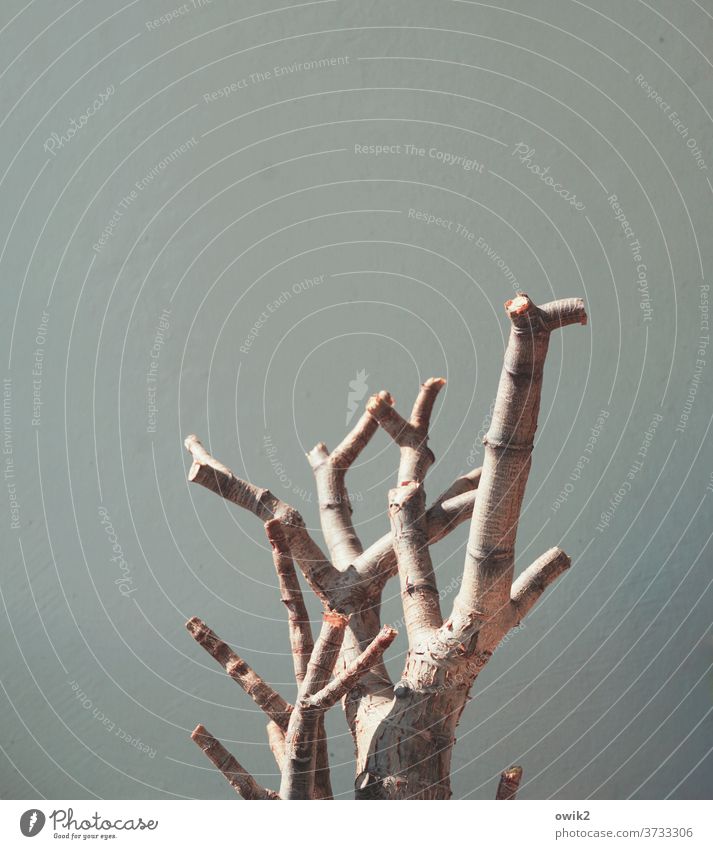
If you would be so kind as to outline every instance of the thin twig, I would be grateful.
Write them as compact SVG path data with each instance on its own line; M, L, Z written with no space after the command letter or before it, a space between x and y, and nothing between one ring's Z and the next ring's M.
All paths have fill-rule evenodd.
M401 457L398 475L398 484L410 481L422 482L435 457L428 444L430 418L437 395L446 383L444 378L429 378L422 386L413 407L410 419L406 421L392 406L393 400L388 393L382 392L371 397L367 405L367 410L379 423L401 449Z

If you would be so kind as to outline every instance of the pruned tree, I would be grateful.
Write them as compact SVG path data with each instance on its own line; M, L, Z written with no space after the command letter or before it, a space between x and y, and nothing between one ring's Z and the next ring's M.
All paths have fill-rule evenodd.
M279 792L261 787L226 749L200 724L191 735L239 794L248 799L323 799L332 797L323 715L341 700L355 746L357 798L398 799L446 799L451 795L449 774L455 730L476 678L506 634L521 622L549 585L570 566L570 559L559 547L551 548L514 579L515 539L529 470L539 410L544 366L552 330L588 320L581 299L558 300L538 307L522 292L504 305L512 325L490 426L484 441L484 466L458 478L427 507L424 479L435 458L428 445L430 416L444 380L434 377L422 384L408 420L395 409L393 397L383 391L371 397L357 425L331 453L321 442L307 455L315 476L322 530L329 558L311 537L299 512L271 493L239 478L209 454L195 435L184 442L194 461L188 477L264 521L288 621L298 695L292 706L197 617L188 621L187 629L259 706L268 718L267 738L282 777ZM401 450L396 486L389 491L388 510L392 530L365 550L355 531L345 475L380 426ZM443 618L430 547L468 520L470 525L462 582L449 614ZM399 580L408 650L400 680L392 682L382 657L397 631L380 623L380 602L385 583L397 575ZM294 562L323 605L324 615L320 633L314 641ZM521 767L510 767L502 774L496 798L513 800L522 776Z

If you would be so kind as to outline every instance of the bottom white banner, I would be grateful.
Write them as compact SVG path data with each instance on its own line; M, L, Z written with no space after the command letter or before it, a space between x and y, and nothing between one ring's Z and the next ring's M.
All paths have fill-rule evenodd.
M27 846L27 840L37 838L38 846L50 841L57 845L91 841L114 845L173 846L279 845L278 841L308 843L334 843L344 848L376 846L407 847L433 847L457 834L465 843L535 846L623 846L686 847L713 846L713 821L710 801L512 801L470 801L383 803L373 802L298 802L276 805L267 802L138 800L74 801L0 801L0 845L4 847ZM301 833L300 828L306 817L313 817L314 827ZM320 805L319 810L296 812L299 805Z

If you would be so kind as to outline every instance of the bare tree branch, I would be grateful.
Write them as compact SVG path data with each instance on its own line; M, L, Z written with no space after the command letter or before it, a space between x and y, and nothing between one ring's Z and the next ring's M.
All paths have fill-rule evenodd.
M447 489L436 498L433 506L437 505L466 493L469 493L478 488L482 472L482 468L478 467L465 474L461 475L454 480Z
M380 617L380 592L375 592L368 601L358 607L350 616L337 667L341 671L346 670L370 644L378 634L381 626ZM344 704L347 721L353 733L358 732L358 711L361 705L365 710L370 710L377 702L381 703L390 701L393 695L393 684L383 661L380 657L365 673L360 680L358 689L360 698L350 699ZM356 687L353 695L356 695Z
M219 663L223 666L227 673L279 727L286 729L293 707L268 684L238 655L203 622L198 617L192 617L186 624L187 629L198 643Z
M513 583L511 593L511 598L514 609L515 624L519 623L536 603L547 588L552 582L571 566L571 560L560 548L556 547L548 550L529 566Z
M378 423L369 413L364 412L355 426L331 453L331 459L336 468L346 470L350 468L365 448L378 429ZM384 393L384 401L392 406L394 402L389 393Z
M358 684L359 679L379 661L388 647L396 637L398 632L386 624L367 648L354 660L332 681L313 695L307 698L307 702L310 707L325 711L334 705Z
M388 393L382 392L371 397L367 405L367 412L373 416L401 449L401 459L398 474L398 484L410 481L422 482L429 468L434 461L434 456L427 444L430 418L437 395L446 382L444 378L429 378L422 386L413 407L410 419L406 420L392 407L393 400Z
M468 474L456 479L451 485L428 509L426 515L429 546L441 540L459 525L471 518L475 499L475 490L479 484L481 469L477 468ZM364 551L354 562L354 566L362 581L368 584L374 581L379 587L397 573L396 557L393 546L391 533L387 533Z
M512 766L501 773L500 779L495 800L514 800L522 778L523 769L519 766Z
M224 776L237 793L247 800L276 800L280 798L278 794L260 785L203 725L198 725L192 733L191 737L214 765Z
M189 435L185 441L185 447L194 459L187 480L200 484L240 507L249 511L265 522L273 518L280 519L292 553L306 579L316 594L326 603L329 590L334 585L338 572L327 559L319 547L312 539L299 512L266 489L261 489L235 476L233 472L209 454L196 435Z
M277 574L282 600L288 610L288 626L296 680L299 686L302 683L314 645L309 616L295 570L290 550L279 519L272 519L265 523L266 534L273 551L273 560Z
M415 430L424 433L428 433L432 411L438 394L442 388L447 384L445 378L429 378L422 385L413 406L409 422Z
M332 601L332 608L347 610L351 613L337 665L344 670L350 664L378 633L380 623L378 610L381 587L373 587L361 580L353 565L364 549L352 523L352 507L345 481L347 472L378 429L378 422L369 412L365 412L351 431L330 454L322 442L307 455L314 472L320 507L320 521L329 552L334 564L342 573L346 589L343 595L347 603ZM360 692L368 699L383 699L391 692L391 680L380 658L364 675L360 683ZM352 732L356 732L354 705L349 704L345 713ZM394 400L384 391L380 396L384 404L391 406ZM319 789L319 770L315 789ZM321 749L316 759L320 761Z
M324 714L318 717L316 728L316 743L315 764L314 768L315 772L313 794L313 799L320 799L329 800L333 799L333 792L331 782L331 775L328 748L328 741L324 719Z

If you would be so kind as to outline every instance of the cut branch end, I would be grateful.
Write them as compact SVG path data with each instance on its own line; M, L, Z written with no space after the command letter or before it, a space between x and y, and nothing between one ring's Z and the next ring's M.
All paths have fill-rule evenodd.
M499 784L496 796L496 800L514 800L522 778L523 771L521 766L512 766L501 773Z

